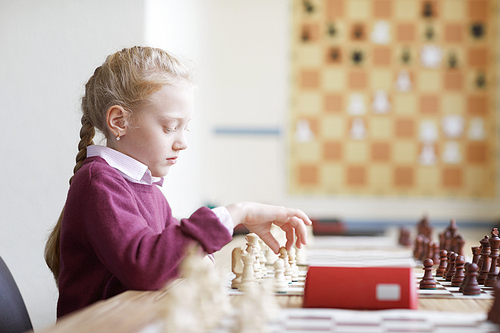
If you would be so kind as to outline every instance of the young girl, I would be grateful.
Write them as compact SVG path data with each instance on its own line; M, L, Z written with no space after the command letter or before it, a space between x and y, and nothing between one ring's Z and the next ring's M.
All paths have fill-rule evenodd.
M176 164L180 152L187 148L185 131L193 115L193 82L190 68L161 49L142 47L133 47L110 55L102 66L98 67L86 85L83 99L79 149L66 203L59 219L48 240L45 251L45 258L56 279L59 289L57 316L62 316L102 299L106 299L129 289L152 290L161 288L178 274L178 267L183 258L186 246L197 242L208 255L218 251L231 240L234 226L241 223L262 238L276 254L280 246L269 231L273 222L286 232L288 250L295 240L298 247L306 243L306 226L312 223L304 213L298 210L253 203L237 203L213 209L203 207L194 212L191 217L177 221L173 216L169 205L159 188L170 168ZM107 138L107 147L94 145L95 127Z

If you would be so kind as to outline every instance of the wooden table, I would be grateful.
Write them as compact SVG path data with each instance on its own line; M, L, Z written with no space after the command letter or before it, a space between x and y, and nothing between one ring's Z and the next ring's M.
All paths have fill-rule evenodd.
M127 291L108 300L98 302L84 309L59 320L57 324L40 331L41 333L92 332L137 332L157 319L162 317L162 305L168 297L169 291L181 281L175 281L162 291ZM492 300L480 299L441 299L419 298L419 310L455 312L487 312L491 308ZM243 245L245 240L241 237L237 237L216 255L216 268L224 272L230 272L231 252L234 247ZM279 306L287 308L297 308L302 306L302 296L284 296L277 296ZM238 296L233 296L231 300L233 303L238 301Z

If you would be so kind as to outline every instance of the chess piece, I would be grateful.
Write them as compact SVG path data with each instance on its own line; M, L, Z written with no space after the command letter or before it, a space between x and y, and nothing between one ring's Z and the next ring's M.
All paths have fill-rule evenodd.
M358 93L352 93L349 98L348 111L350 115L357 116L362 115L366 113L366 107L363 94Z
M372 105L372 109L373 109L375 113L382 114L386 113L390 111L390 103L386 92L382 90L379 90L375 92Z
M464 256L460 255L459 254L455 260L455 269L456 271L454 275L452 276L451 281L451 285L454 287L459 287L462 282L463 281L465 276L463 270L464 270L465 260Z
M428 258L429 250L429 239L425 237L424 236L422 243L422 251L419 259L422 261L423 261Z
M478 266L474 263L470 263L472 264L468 265L467 280L465 285L463 289L463 294L466 295L478 295L482 292L478 284L477 280L478 270Z
M295 134L295 138L297 142L301 142L301 143L313 141L314 139L314 134L310 127L309 122L306 120L297 120L297 122Z
M288 252L289 262L292 273L292 282L298 282L298 268L296 263L296 257L295 252L296 254L295 248L292 246L291 250Z
M238 289L239 284L241 283L243 271L243 266L242 257L243 249L239 247L237 247L233 249L232 254L232 271L235 275L235 277L232 281L231 286L232 289Z
M453 252L452 253L450 256L450 262L449 268L446 275L446 281L451 281L451 280L454 275L456 271L456 269L455 262L458 256L459 255Z
M462 160L462 155L460 151L460 147L458 142L452 141L447 141L449 142L445 142L444 150L442 155L442 159L444 163L451 164L457 164L461 162Z
M479 39L484 36L485 32L485 29L483 24L481 23L472 23L470 31L473 38Z
M479 117L475 117L470 120L470 124L468 132L468 138L471 140L476 141L480 141L485 139L486 135L485 127L483 119Z
M457 234L453 237L452 242L452 247L453 251L457 253L459 255L464 255L463 250L463 246L464 248L465 241L462 236L463 235Z
M431 68L437 68L440 66L442 58L442 48L434 44L427 44L422 47L420 54L420 57L421 63L424 67ZM429 32L433 30L428 30Z
M280 255L279 254L279 258L283 259L284 263L284 273L287 283L291 283L292 281L292 273L288 259L288 255L287 251L285 247L281 247L279 251Z
M437 242L432 242L433 254L431 258L436 266L437 265L438 265L440 261L440 255L439 244L435 243Z
M471 263L470 262L466 262L464 266L464 280L463 278L462 282L459 287L459 292L463 293L463 290L468 281L468 268Z
M421 153L419 155L419 161L421 165L427 165L425 166L435 165L437 161L437 157L435 152L434 145L430 144L427 144L423 145Z
M273 265L275 272L275 274L273 282L273 291L277 293L286 293L288 288L288 284L287 282L284 274L285 268L284 269L285 264L283 259L279 258L278 258Z
M351 138L355 140L361 140L365 139L366 135L366 128L364 124L364 122L362 118L355 118L354 120L353 118L352 126L350 130Z
M478 246L473 246L475 247L471 247L472 253L473 254L472 261L473 262L477 264L480 256L480 247Z
M406 246L410 246L411 244L410 234L410 230L404 227L400 227L399 230L399 234L398 241L399 245Z
M429 219L427 215L424 215L417 225L417 233L418 235L422 235L426 238L428 239L432 239L432 233L434 228L430 225Z
M487 319L492 322L498 324L500 324L500 282L496 282L493 287L494 302L488 313Z
M450 257L453 252L452 251L448 251L447 256L448 260L447 267L446 267L444 272L443 273L443 278L446 279L446 277L451 265L451 262Z
M412 86L412 82L411 82L409 73L405 70L400 70L397 77L396 82L396 89L401 92L407 92L411 90Z
M425 144L430 146L437 141L439 134L438 126L435 121L429 120L425 120L420 123L419 130L419 139Z
M391 39L390 30L390 24L386 21L377 21L375 23L370 37L372 42L376 44L389 44Z
M463 116L458 114L450 114L442 117L442 129L447 138L454 139L460 138L464 131L465 124L465 120Z
M496 284L498 273L499 275L499 269L497 265L497 262L499 255L500 238L498 236L499 232L497 228L493 228L491 234L491 238L489 239L490 247L491 251L489 256L490 258L490 269L487 277L483 284L487 287L492 287Z
M250 252L245 251L242 255L243 263L243 267L242 280L239 285L238 290L245 292L254 286L256 282L255 283L254 261L254 255Z
M420 289L436 289L436 282L433 277L432 274L433 267L433 263L432 259L427 258L423 263L424 267L424 275L421 281L420 282Z
M420 258L422 251L423 241L424 237L422 235L418 235L416 238L413 254L415 259Z
M439 277L443 276L444 271L445 272L447 265L448 259L446 250L442 250L439 252L440 260L439 266L436 271L436 276Z
M491 250L489 242L489 238L490 237L486 236L480 242L482 246L481 259L482 257L482 264L479 271L477 278L477 282L480 284L484 284L484 282L487 277L488 273L490 269L491 262L491 258L489 256L491 252Z

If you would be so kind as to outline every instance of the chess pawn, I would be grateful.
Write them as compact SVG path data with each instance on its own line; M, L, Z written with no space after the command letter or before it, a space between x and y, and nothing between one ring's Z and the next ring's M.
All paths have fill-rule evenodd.
M289 262L292 272L292 282L298 282L298 268L296 264L296 261L295 248L292 246L291 250L288 253L289 258Z
M397 77L396 82L396 89L401 92L407 92L411 90L412 86L412 82L411 82L409 73L405 70L400 70Z
M284 262L284 269L285 278L288 283L291 283L292 281L292 273L288 259L288 255L287 251L285 247L281 247L279 251L280 253L279 258L281 258Z
M487 319L497 324L500 324L500 282L496 282L493 286L493 290L494 300L493 304L488 313L488 315Z
M424 275L421 281L420 282L420 289L436 289L436 282L432 275L433 265L433 260L428 258L424 261L423 266L424 264Z
M463 272L464 269L465 259L462 255L459 255L455 260L455 267L456 271L451 280L451 285L454 287L459 287L464 279L465 276Z
M433 252L433 256L431 257L432 261L433 259L434 265L438 265L440 261L440 255L439 244L435 242L433 242L432 245Z
M500 239L498 236L499 232L497 228L493 228L491 233L491 237L489 240L491 250L490 257L491 262L489 271L488 276L484 282L485 287L492 287L496 284L498 273L499 275L499 269L497 265L499 254Z
M464 278L461 283L459 287L459 292L463 293L463 290L468 281L468 268L471 263L470 262L466 262L464 266Z
M377 90L379 91L375 92L373 101L372 105L372 109L373 109L375 113L381 114L386 113L390 110L390 103L386 92L382 90Z
M463 294L466 295L480 295L481 291L481 289L478 284L477 280L478 270L478 266L474 263L470 263L472 264L468 265L467 281L463 289Z
M451 281L452 278L456 271L455 262L458 256L459 255L453 252L452 252L450 256L449 267L448 271L447 269L446 278L445 276L446 281Z
M242 254L243 266L242 280L239 285L238 290L245 292L247 291L255 285L255 280L254 263L255 259L253 254L250 252L245 252Z
M274 262L273 266L275 271L275 274L273 282L273 291L277 293L286 293L288 288L288 284L287 282L284 274L285 268L284 269L285 264L283 259L279 258Z
M478 246L473 246L472 248L471 246L472 254L472 262L478 264L479 256L480 258L480 247Z
M233 289L238 289L239 284L240 284L242 279L243 269L242 255L243 251L244 250L239 247L237 247L233 249L232 254L232 271L235 275L236 277L232 280L231 287Z
M448 260L447 253L447 251L446 250L442 250L439 252L440 260L439 266L436 271L436 276L438 277L442 277L446 269Z

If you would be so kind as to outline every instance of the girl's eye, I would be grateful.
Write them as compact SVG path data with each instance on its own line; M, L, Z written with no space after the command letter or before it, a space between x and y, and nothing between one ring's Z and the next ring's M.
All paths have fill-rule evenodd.
M167 133L170 133L175 131L177 129L175 128L166 128L163 130Z

